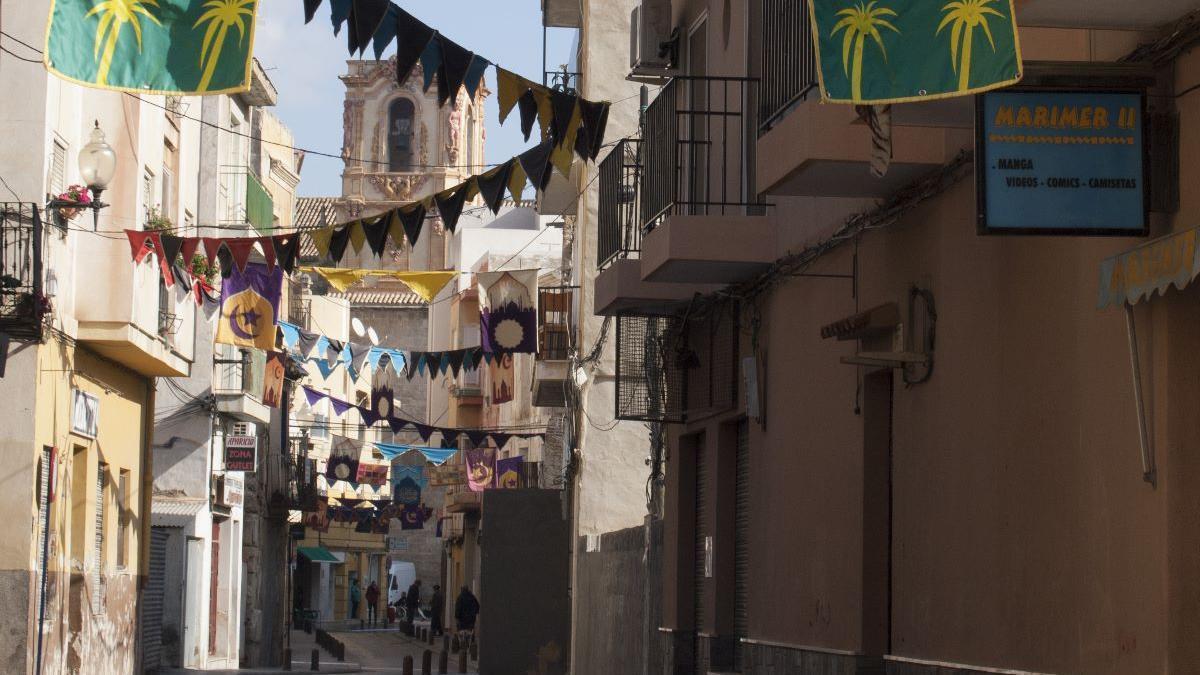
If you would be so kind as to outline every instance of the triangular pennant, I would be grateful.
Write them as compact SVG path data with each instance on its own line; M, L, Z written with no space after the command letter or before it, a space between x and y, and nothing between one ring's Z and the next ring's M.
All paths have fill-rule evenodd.
M331 397L328 399L336 416L341 417L352 407L350 403Z
M442 60L440 77L444 78L447 92L449 97L456 97L459 89L462 85L471 64L473 53L447 38L441 37Z
M369 408L361 406L356 406L364 425L369 428L375 425L381 418Z
M180 254L186 266L190 267L197 249L201 242L200 238L192 237L186 237L180 250Z
M343 23L348 19L352 6L352 0L330 0L331 4L331 21L333 25L335 36L339 34Z
M224 242L232 257L234 263L239 271L244 272L251 253L256 240L249 238L229 238Z
M192 276L188 271L186 265L182 264L181 260L178 259L170 265L172 274L175 281L183 290L187 294L193 286L193 281Z
M498 448L503 449L512 436L508 433L494 432L490 434L491 438Z
M376 30L372 42L373 49L376 61L382 60L382 54L396 38L397 34L397 23L398 13L400 9L396 4L388 2L389 6L386 15Z
M383 257L386 247L388 232L389 218L390 214L387 214L370 220L365 219L362 223L362 228L368 245L376 257Z
M534 124L537 119L538 107L537 100L532 91L528 89L517 100L520 116L520 127L525 140L529 140Z
M143 231L133 230L125 230L130 245L131 253L131 257L134 263L141 263L152 250L152 246L149 246L152 233Z
M398 16L396 26L397 43L396 66L397 85L403 86L407 80L412 70L430 43L435 33L434 30L401 8L398 8Z
M397 210L401 223L410 246L415 246L420 235L426 215L426 206L424 201L414 203L398 209Z
M454 232L459 218L464 207L466 199L470 190L470 180L448 190L435 194L434 199L445 226L450 232Z
M441 65L442 58L441 53L440 36L435 30L431 39L420 56L420 62L422 66L424 78L423 85L423 91L427 93Z
M478 430L470 430L465 432L473 447L480 447L490 435L489 432Z
M437 360L437 375L445 375L450 365L450 361L448 352L439 352Z
M294 270L296 261L300 250L300 234L285 234L283 235L277 235L271 238L271 245L273 249L276 262L287 274L291 274Z
M366 238L362 226L362 220L357 220L350 223L347 227L349 232L350 242L354 252L360 254L366 242Z
M351 365L355 371L362 372L365 364L370 354L371 345L363 345L350 343L351 357Z
M202 239L207 264L211 267L219 257L219 253L223 246L223 240L219 238L206 237Z
M357 229L355 222L338 229L333 230L329 242L329 256L335 263L339 263L344 255L351 238L351 234L352 230Z
M514 161L511 174L508 185L510 196L516 205L520 206L523 193L528 180L527 176L519 161Z
M589 159L595 131L600 131L602 136L604 131L598 127L606 104L592 102L581 98L578 103L578 111L580 119L580 128L576 140L577 150L580 146L584 149L581 155Z
M552 113L551 137L555 140L556 144L562 144L566 137L571 122L576 113L578 97L574 95L558 90L553 90L551 95Z
M494 213L498 213L503 201L504 195L511 176L514 160L510 159L504 163L478 176L476 181L479 191L485 203Z
M598 118L591 122L583 122L588 125L591 145L590 154L590 159L594 161L597 157L604 144L604 138L611 104L607 102L597 104L601 106Z
M306 358L310 355L314 347L320 338L319 334L314 333L300 329L299 334L297 348L298 353L301 357Z
M310 23L314 17L317 10L320 7L322 0L304 0L305 24Z
M447 353L447 358L451 371L455 378L458 377L462 368L465 356L465 350L455 350Z
M553 94L552 90L540 85L532 84L530 88L536 101L539 125L541 130L542 139L550 138L554 115Z
M468 350L466 357L464 360L464 366L469 370L478 370L479 367L484 357L484 353L481 347L475 347Z
M414 423L415 430L422 440L423 442L427 443L434 430L433 427L426 425Z
M312 230L307 233L319 255L323 259L328 258L330 254L334 229L330 227L324 227L318 229Z
M386 214L385 220L387 224L387 232L392 240L394 246L398 249L404 249L406 237L399 209L392 210Z
M520 76L497 65L496 70L497 89L498 87L499 122L503 124L508 115L521 97L528 89Z
M551 155L550 161L554 168L565 178L569 178L573 156L573 142L570 144L558 144L554 145Z
M486 70L491 63L486 59L476 54L473 56L463 81L463 85L472 101L474 101Z
M159 238L160 247L159 264L163 282L168 289L173 286L175 279L172 269L176 259L178 256L183 244L183 238L172 235L162 234Z
M362 52L370 45L377 30L387 14L390 0L353 0L349 18L349 31L348 36L351 55Z
M549 161L553 147L551 141L546 141L520 155L519 160L530 181L539 192L544 190L548 184L551 173Z
M275 251L272 237L259 237L256 240L263 255L265 263L269 272L273 271L276 263Z
M389 417L387 421L393 434L399 433L408 425L408 421L395 417Z

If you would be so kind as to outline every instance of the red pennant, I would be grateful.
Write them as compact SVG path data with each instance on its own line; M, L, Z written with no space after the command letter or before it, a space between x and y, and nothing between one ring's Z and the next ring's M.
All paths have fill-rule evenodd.
M194 300L197 307L202 306L203 298L201 287L201 283L199 279L196 279L193 283L193 290Z
M274 246L274 237L261 237L256 240L258 242L263 254L268 273L272 272L275 266L276 256Z
M141 263L150 252L147 243L152 233L143 231L131 230L125 230L131 249L131 256L134 263Z
M219 250L223 244L223 240L219 238L204 237L202 241L203 241L208 266L211 267L214 265L218 255Z
M184 239L181 249L184 264L186 268L191 269L192 260L201 240L198 238L192 237L188 237Z
M254 245L257 240L252 238L229 238L224 241L226 247L229 251L238 270L244 272Z

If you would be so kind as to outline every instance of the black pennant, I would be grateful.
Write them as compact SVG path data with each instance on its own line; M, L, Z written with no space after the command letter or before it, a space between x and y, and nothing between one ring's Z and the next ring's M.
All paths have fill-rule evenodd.
M454 232L459 218L464 207L470 184L469 181L450 189L434 195L436 204L445 226L449 231Z
M272 238L272 244L275 252L276 264L280 266L288 275L294 271L296 260L300 250L301 238L299 234L288 234L286 235L278 235Z
M397 61L397 83L402 86L406 81L421 55L434 37L435 31L430 27L423 23L401 8L397 8L398 14L396 25L396 32L398 44L396 57Z
M561 145L569 130L570 123L573 116L578 99L576 96L557 90L552 90L552 118L551 133L556 145Z
M424 202L418 202L407 206L396 209L410 246L415 246L421 232L426 214L426 207Z
M320 7L322 0L304 0L305 24L309 23L313 19L318 8Z
M477 183L480 193L485 203L494 213L498 213L503 201L504 194L510 180L515 160L511 159L506 162L478 176Z
M330 240L329 256L336 263L340 263L349 243L351 230L358 223L350 223L339 229L333 230Z
M385 251L388 233L389 218L386 214L376 218L371 222L363 221L362 225L366 240L372 251L378 257L382 257Z
M374 34L372 43L376 60L381 60L383 53L387 48L396 38L398 18L400 9L397 5L389 3L387 13Z
M544 191L551 177L551 168L550 159L553 149L553 143L548 140L521 154L519 157L522 167L530 181L538 191Z
M343 23L345 23L349 17L352 7L352 0L330 0L331 6L331 21L333 25L335 36L339 34Z
M456 350L445 353L449 362L449 366L455 378L458 377L463 365L465 356L465 350Z
M530 88L519 97L517 102L519 110L521 129L525 140L529 139L534 125L537 120L538 106L536 98Z
M450 40L440 36L442 52L442 61L439 76L444 82L448 97L456 98L459 89L463 84L472 61L473 53Z
M591 142L590 155L590 159L594 161L600 152L604 144L604 137L609 114L610 103L606 102L600 103L591 103L591 105L600 106L600 111L598 117L593 124L589 126L589 134Z
M352 4L350 9L348 41L351 54L363 52L371 43L375 34L388 12L390 0L352 0Z

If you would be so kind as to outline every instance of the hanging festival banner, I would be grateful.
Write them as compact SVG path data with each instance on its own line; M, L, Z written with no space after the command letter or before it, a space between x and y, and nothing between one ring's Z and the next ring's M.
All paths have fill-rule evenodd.
M285 364L285 355L281 352L270 351L267 355L266 364L264 372L264 388L262 396L263 403L269 407L276 408L280 407L286 369Z
M426 302L430 302L458 273L453 271L438 271L434 272L386 270L380 269L350 269L323 267L300 267L298 271L318 274L339 292L344 292L349 288L367 277L384 278L398 280L404 283Z
M326 479L330 481L338 481L355 482L358 476L361 453L361 445L356 440L334 435L332 447L326 467L325 474Z
M364 364L374 372L389 364L398 376L406 372L407 358L405 352L399 349L340 342L319 334L307 331L294 324L279 320L278 324L284 346L294 350L302 363L315 363L319 368L323 377L327 378L338 366L347 366L352 377L355 381L365 372Z
M476 276L481 298L481 341L484 351L497 354L512 353L537 353L537 293L539 269L495 272L480 272Z
M477 448L466 451L465 455L468 486L471 491L478 492L495 487L496 471L496 450L492 448Z
M89 0L55 0L51 5L44 59L47 70L62 79L85 86L145 94L191 94L208 95L249 91L250 85L257 0L123 0L104 2Z
M1014 84L1022 79L1021 57L1013 0L965 0L948 2L901 2L882 0L851 5L839 0L811 0L809 6L822 98L829 102L867 104L899 103L970 95Z
M353 481L359 484L363 484L370 485L374 487L382 487L388 483L389 465L364 462L359 461L355 480Z
M498 355L498 357L489 363L488 370L488 376L491 392L491 404L502 404L514 400L515 382L515 372L512 354Z
M418 504L414 505L404 504L401 508L399 516L402 530L418 530L424 528L424 522L427 516L425 507Z
M260 254L269 270L280 267L289 274L294 271L301 244L301 234L289 233L272 236L254 237L180 237L158 231L125 230L125 234L129 242L133 263L141 263L150 252L159 253L160 265L166 266L165 261L172 261L180 258L190 266L197 259L203 259L210 268L218 260L222 261L222 273L227 275L230 268L244 269L254 251Z
M497 475L496 486L503 489L513 489L522 487L523 479L522 481L524 462L524 457L519 456L503 458L497 461L496 471Z
M393 499L396 504L405 505L419 505L421 500L422 487L410 476L405 476L393 484Z
M276 332L275 328L280 303L283 273L281 269L268 270L264 264L247 264L244 271L235 268L231 269L229 276L223 279L221 293L221 311L214 342L269 351L275 347Z
M467 478L464 464L443 464L439 466L434 466L429 468L429 485L441 487L467 485Z

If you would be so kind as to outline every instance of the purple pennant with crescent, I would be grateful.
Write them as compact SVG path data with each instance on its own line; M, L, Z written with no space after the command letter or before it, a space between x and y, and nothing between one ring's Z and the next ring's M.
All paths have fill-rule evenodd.
M276 329L281 293L283 270L277 267L268 271L266 264L247 264L243 272L234 267L230 270L230 275L222 280L221 297L221 314L215 337L215 342L270 351L275 348Z

